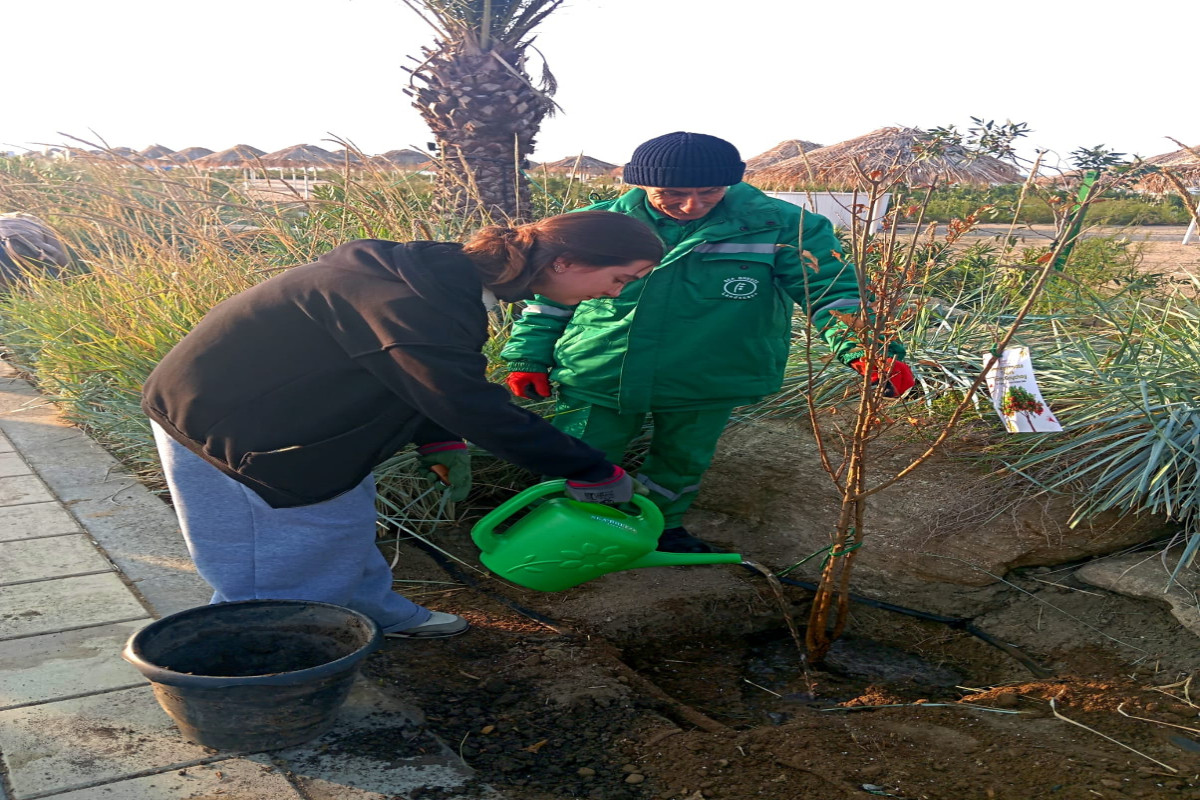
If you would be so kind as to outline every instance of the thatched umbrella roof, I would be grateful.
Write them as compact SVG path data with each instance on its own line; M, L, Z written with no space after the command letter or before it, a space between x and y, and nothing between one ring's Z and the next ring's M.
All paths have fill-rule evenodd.
M76 157L105 161L125 160L136 161L142 160L141 154L131 148L123 146L109 148L84 150L73 148L68 148L69 152Z
M1022 176L1016 168L997 159L985 156L972 157L964 148L951 146L943 154L920 160L919 138L923 132L915 128L888 127L857 138L811 151L758 171L749 177L750 182L762 188L779 189L801 186L818 186L834 189L865 189L866 185L859 172L881 172L884 180L897 179L909 185L924 185L936 179L939 184L968 184L982 186L1021 182Z
M618 165L609 163L583 154L566 157L557 161L541 163L537 169L555 173L597 176L611 174L615 170L619 169Z
M1200 186L1200 145L1189 148L1186 147L1178 150L1145 159L1146 164L1155 166L1179 179L1188 188ZM1135 185L1138 190L1161 194L1177 191L1177 187L1162 173L1147 175Z
M163 160L181 164L190 162L209 155L212 155L214 151L204 147L192 146L173 153L170 153L160 157Z
M239 144L220 152L194 159L192 163L195 167L206 168L237 167L256 166L260 157L266 154L263 150L244 144Z
M297 144L262 156L258 159L258 163L266 167L287 168L328 167L338 166L341 162L330 152L318 146L306 144Z
M1131 188L1139 192L1158 194L1167 194L1177 192L1177 187L1163 173L1168 172L1179 179L1186 187L1200 187L1200 146L1178 150L1144 159L1141 163L1149 166L1158 167L1161 171L1145 175L1135 181ZM1075 191L1087 170L1075 169L1060 173L1046 170L1043 166L1043 173L1033 181L1038 185L1055 189Z
M430 162L429 156L418 151L410 149L394 149L371 158L382 166L397 166L407 168L414 168L420 165L424 165Z
M762 153L746 160L746 166L747 172L753 172L776 164L804 153L819 149L822 145L804 140L796 139L789 139Z
M160 144L156 144L143 149L139 154L143 157L149 159L155 159L167 155L173 154L175 151L167 147Z
M336 163L340 166L348 163L352 166L357 166L362 164L364 159L369 157L364 156L353 150L344 148L335 151L331 151L330 155L335 159Z
M1039 173L1033 182L1035 185L1049 189L1068 191L1077 191L1084 173L1084 170L1070 170L1070 171L1046 174Z
M99 150L92 150L71 146L67 146L58 151L60 157L70 159L79 159L83 160L92 159L98 159L103 157L105 151Z

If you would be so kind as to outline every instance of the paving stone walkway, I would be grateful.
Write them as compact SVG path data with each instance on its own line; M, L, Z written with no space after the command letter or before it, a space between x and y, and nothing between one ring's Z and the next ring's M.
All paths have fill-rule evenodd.
M410 731L415 740L423 722L420 710L360 677L332 732L299 748L247 756L220 752L186 742L154 698L148 682L118 655L130 635L156 618L208 602L209 591L193 569L171 509L121 469L108 453L73 426L6 364L0 364L0 800L200 800L389 800L406 797L418 787L442 790L437 796L450 797L472 777L469 768L441 741L427 753L392 757L354 742L378 740L384 727L390 742Z

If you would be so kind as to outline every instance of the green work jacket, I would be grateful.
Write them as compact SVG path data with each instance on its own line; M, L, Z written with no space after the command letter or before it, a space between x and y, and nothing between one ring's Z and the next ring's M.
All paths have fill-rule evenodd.
M626 413L743 405L780 390L791 341L793 303L798 303L843 364L864 355L860 345L832 312L856 313L860 305L855 269L844 260L829 219L762 193L744 182L729 188L724 199L704 218L684 224L664 216L650 206L642 189L632 189L618 198L588 207L627 214L650 224L664 240L667 255L648 275L628 285L619 297L590 300L568 308L539 296L528 303L501 355L513 371L545 372L571 395ZM890 348L894 356L904 355L897 342Z

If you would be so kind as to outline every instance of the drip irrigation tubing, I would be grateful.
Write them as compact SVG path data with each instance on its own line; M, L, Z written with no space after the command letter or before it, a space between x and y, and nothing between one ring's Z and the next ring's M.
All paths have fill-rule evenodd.
M976 627L969 618L948 617L905 607L851 593L851 601L872 607L944 624L954 629L961 630L1002 651L1020 663L1035 676L1041 678L1051 678L1054 673L1036 662L1013 646L999 640ZM476 579L460 568L442 553L419 539L414 539L413 543L430 557L451 577L484 594L518 613L559 633L565 633L570 630L561 622L524 607L502 594L481 585ZM816 592L816 584L778 576L781 583ZM757 573L753 568L743 564L750 571Z
M482 593L520 614L545 626L558 633L568 633L568 628L561 622L524 607L502 594L483 586L472 576L457 565L442 552L417 537L410 541L428 555L451 577Z

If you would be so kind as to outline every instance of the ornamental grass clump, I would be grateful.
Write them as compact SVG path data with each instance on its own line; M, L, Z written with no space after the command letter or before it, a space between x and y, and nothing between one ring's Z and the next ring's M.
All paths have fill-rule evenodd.
M1198 548L1197 523L1200 519L1200 307L1193 298L1181 294L1108 304L1088 329L1057 328L1054 346L1047 340L1044 361L1054 366L1042 374L1044 392L1053 396L1058 418L1069 422L1061 435L1006 441L993 453L1005 470L1021 476L1045 492L1071 491L1079 499L1071 525L1106 511L1159 514L1178 523L1179 536L1189 539L1186 554L1173 566L1176 575Z
M0 208L27 211L47 221L68 247L73 261L64 280L35 279L26 287L0 296L0 335L12 361L35 378L42 392L56 400L69 418L87 430L151 484L162 484L149 427L139 408L141 384L159 359L217 303L291 266L312 261L338 244L355 238L458 239L466 232L455 219L438 219L429 213L430 190L426 178L387 170L363 158L364 168L322 171L320 182L307 200L287 182L268 180L275 189L267 201L254 191L262 182L249 183L232 171L216 175L187 166L159 169L114 154L111 158L52 160L29 156L0 158ZM381 483L381 494L396 486L398 507L404 506L416 479L394 468ZM415 507L414 518L424 519L428 509Z

